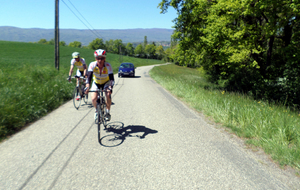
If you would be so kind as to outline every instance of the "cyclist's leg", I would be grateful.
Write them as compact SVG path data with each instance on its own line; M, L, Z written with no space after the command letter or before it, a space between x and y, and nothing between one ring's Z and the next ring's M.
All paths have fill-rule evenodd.
M96 110L97 108L97 97L98 93L96 92L92 92L91 95L92 103L95 108ZM90 90L93 91L98 91L98 88L94 81L92 82L92 86Z
M104 86L105 93L106 97L106 106L108 110L110 110L111 102L111 93L113 93L109 90L108 89L110 82L107 82Z
M98 93L96 92L91 92L91 95L92 103L95 108L95 113L94 115L95 123L97 123L98 114L97 109L97 99ZM98 89L97 85L94 83L94 82L93 80L92 85L90 89L92 91L97 91Z
M106 101L107 109L110 110L111 104L111 92L112 91L108 90L106 92L106 97L107 103Z
M79 85L81 89L82 94L81 94L83 97L84 93L83 95L84 92L85 84L83 80L84 79L79 78ZM82 77L83 75L83 71L77 70L77 75L78 77Z
M107 120L109 121L111 117L110 113L111 101L111 92L112 91L108 90L108 85L109 87L110 82L107 82L104 86L105 93L106 99L106 120Z
M76 74L76 76L80 77L81 75L81 73L79 69L77 69ZM77 78L77 86L80 86L80 78Z

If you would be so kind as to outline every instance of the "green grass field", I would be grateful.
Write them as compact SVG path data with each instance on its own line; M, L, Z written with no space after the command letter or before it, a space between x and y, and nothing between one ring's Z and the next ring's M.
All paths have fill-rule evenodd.
M222 90L217 86L209 83L204 79L199 71L195 69L180 67L173 64L166 66L154 67L149 74L162 86L193 108L198 111L203 113L215 122L224 126L241 138L245 139L246 142L253 147L260 147L276 161L282 166L287 165L300 170L300 114L290 110L283 106L271 104L261 101L257 101L245 95L234 93L229 93Z
M85 58L87 64L94 61L93 50L88 49L65 47L60 47L60 61L59 70L55 69L54 46L41 44L0 41L0 93L1 100L0 105L0 141L11 135L23 129L26 124L30 123L50 112L65 102L71 99L72 93L75 83L67 83L67 79L70 67L71 54L75 51L80 52L81 57ZM159 60L149 60L123 56L123 62L132 62L136 67L146 65L150 65L164 63ZM120 64L119 55L111 54L108 53L106 60L111 64L115 73L117 73L117 69ZM76 69L73 74L75 74Z

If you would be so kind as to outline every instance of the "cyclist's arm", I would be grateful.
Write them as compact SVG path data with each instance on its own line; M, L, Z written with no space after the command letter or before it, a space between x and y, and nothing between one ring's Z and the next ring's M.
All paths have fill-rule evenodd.
M74 65L72 65L70 66L69 77L69 82L71 80L71 76L74 68Z
M86 80L85 78L86 82L85 94L88 94L89 93L90 83L93 75L93 71L88 71L87 76Z
M105 63L107 68L108 68L108 72L110 83L110 87L111 89L114 85L114 76L112 68L110 64L111 63L106 63L108 62Z
M87 69L86 65L83 65L84 69L84 73L83 77L85 77L86 79L87 75Z
M87 66L84 58L81 58L81 62L83 63L84 73L83 72L84 75L82 76L86 78L87 74Z
M113 87L114 85L114 74L112 72L110 75L109 73L110 86Z
M90 83L92 79L93 73L93 71L88 71L87 76L86 83L86 87L90 88L88 87L90 87Z

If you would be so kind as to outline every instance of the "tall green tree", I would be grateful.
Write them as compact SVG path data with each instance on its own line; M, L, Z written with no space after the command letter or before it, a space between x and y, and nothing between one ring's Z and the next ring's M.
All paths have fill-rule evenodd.
M88 46L89 48L94 50L99 49L106 49L106 47L103 41L103 39L95 38L97 39L95 39L91 42L90 42Z
M144 49L142 44L141 44L137 45L137 46L134 51L135 55L135 56L142 57L144 56Z
M56 44L55 43L54 39L51 39L51 40L47 42L47 44L52 45Z
M123 53L121 54L125 53L125 48L124 44L123 44L121 39L117 39L113 41L113 53L118 54Z
M164 14L171 5L178 13L178 17L174 20L175 24L175 33L172 35L173 39L178 40L177 48L174 52L176 60L179 65L196 66L202 66L209 75L211 80L215 82L224 81L228 89L250 92L259 98L265 97L265 98L285 101L288 96L289 102L299 104L299 99L294 98L296 94L300 95L300 89L295 87L300 85L295 76L300 74L299 63L299 34L299 11L300 1L278 0L261 1L257 0L219 0L215 1L201 0L164 0L158 5ZM284 85L278 82L278 78L283 78L286 82Z
M132 43L127 43L125 53L126 51L126 55L133 56L134 54L134 48Z
M59 46L67 46L66 42L64 41L60 41L59 44Z
M108 52L113 53L114 43L114 42L111 38L110 40L105 42L106 50Z
M153 44L147 44L144 51L146 54L148 59L149 58L154 58L156 50L156 46Z
M157 46L155 52L157 56L158 59L162 59L163 58L165 53L164 50L163 46L162 45L158 45L160 46Z
M77 41L73 41L75 42L70 42L68 46L71 47L75 47L80 48L82 46L81 42Z
M43 44L47 44L47 40L45 39L41 39L36 43Z
M144 41L143 48L145 49L148 43L147 40L147 36L144 36Z

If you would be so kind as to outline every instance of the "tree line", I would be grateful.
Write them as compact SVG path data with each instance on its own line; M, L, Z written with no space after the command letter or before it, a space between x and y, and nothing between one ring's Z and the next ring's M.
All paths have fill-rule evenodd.
M87 48L95 50L98 49L104 49L108 52L111 53L137 57L142 58L159 59L163 59L165 58L165 54L163 46L161 44L153 42L148 44L147 37L146 35L144 38L144 43L134 44L135 43L130 43L124 44L121 39L120 39L105 41L105 43L103 39L97 38L90 42L88 46L82 46L82 43L78 41L71 42L67 45L65 41L60 41L59 44L61 46L65 46L81 48ZM45 39L41 39L36 43L43 44L48 44L53 45L55 44L54 39L50 39L52 40L48 41Z
M178 17L174 20L175 26L175 31L172 36L173 42L170 47L166 52L168 58L179 65L191 67L201 67L205 72L209 80L215 83L222 84L226 90L243 92L251 95L256 98L268 100L274 102L280 102L286 105L300 108L300 64L299 60L300 52L300 25L299 21L300 7L300 0L270 0L266 1L258 0L172 0L162 0L159 4L162 13L166 13L169 7L173 7L178 12Z

